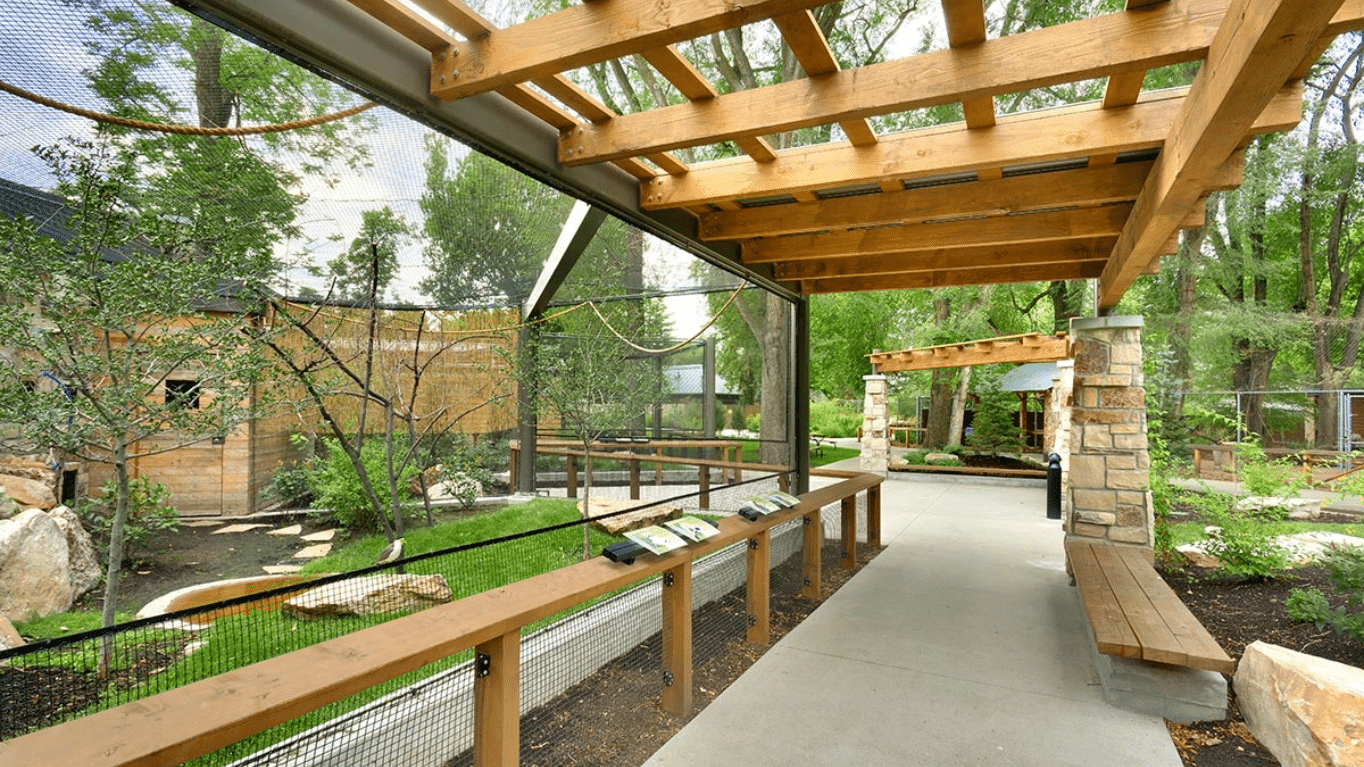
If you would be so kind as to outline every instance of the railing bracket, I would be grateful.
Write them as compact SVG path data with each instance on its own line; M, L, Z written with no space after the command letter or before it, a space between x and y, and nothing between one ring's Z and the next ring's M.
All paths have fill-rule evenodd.
M483 653L477 653L476 657L475 670L476 676L480 678L489 676L491 672L491 659L490 655Z
M672 686L674 680L674 676L672 671L668 670L664 672L664 682L665 686Z
M666 587L673 587L675 579L675 574L672 572L664 572L663 575L663 585Z
M755 538L749 538L748 541L748 548L751 550L759 550L759 541Z
M755 626L757 622L757 616L753 614L747 614L747 621L749 626Z

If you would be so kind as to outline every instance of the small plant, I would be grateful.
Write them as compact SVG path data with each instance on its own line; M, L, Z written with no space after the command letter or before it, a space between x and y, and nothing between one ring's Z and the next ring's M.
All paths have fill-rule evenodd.
M1358 610L1364 603L1364 548L1333 546L1322 560L1333 588L1345 601L1345 605L1332 609L1325 593L1315 588L1293 590L1286 602L1286 606L1291 617L1299 621L1312 623L1319 629L1331 628L1338 632L1364 641L1364 613Z
M303 508L310 505L317 491L318 473L317 458L312 441L302 434L294 434L289 437L290 443L300 451L300 458L282 466L277 470L266 492L269 497L277 499L284 508Z
M730 428L736 431L741 431L746 429L747 425L744 418L742 406L735 404L729 411L729 424Z
M759 433L761 428L761 413L756 412L745 419L745 424L748 431L755 434Z
M928 452L925 450L910 450L905 453L904 459L908 465L926 465Z
M1279 508L1252 510L1236 509L1233 498L1224 494L1210 493L1197 498L1191 498L1201 517L1212 524L1204 547L1207 553L1219 559L1218 571L1252 581L1269 580L1283 573L1289 566L1288 552L1276 544L1271 523L1285 519L1285 512Z
M125 562L134 559L136 553L143 550L160 531L178 529L179 521L176 509L169 502L170 492L165 485L153 482L145 477L129 478L128 514L124 527L125 544L124 555ZM108 558L108 544L116 510L117 486L111 479L101 487L101 496L88 499L77 505L76 511L106 562Z
M1293 497L1310 484L1311 477L1291 461L1284 459L1270 460L1257 440L1249 440L1236 445L1236 451L1240 479L1247 491L1253 495L1271 497Z
M470 507L483 490L494 482L495 478L489 467L497 446L490 440L477 440L462 434L453 434L446 444L442 445L442 451L438 458L442 467L441 479L464 509Z

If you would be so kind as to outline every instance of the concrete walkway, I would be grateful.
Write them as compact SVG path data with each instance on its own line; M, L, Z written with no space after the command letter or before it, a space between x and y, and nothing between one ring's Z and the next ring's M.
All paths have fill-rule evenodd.
M710 765L943 765L1080 765L1180 767L1181 762L1162 721L1107 706L1090 662L1081 609L1064 572L1060 524L1045 519L1045 489L1042 485L987 480L891 477L883 486L883 541L888 548L779 643L646 763L651 767Z

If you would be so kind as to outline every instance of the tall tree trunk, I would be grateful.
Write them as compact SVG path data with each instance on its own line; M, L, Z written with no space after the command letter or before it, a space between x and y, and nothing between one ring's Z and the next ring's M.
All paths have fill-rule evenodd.
M125 555L125 530L130 511L130 479L128 471L128 445L120 440L114 450L114 464L116 493L114 517L111 524L105 587L101 618L102 626L107 627L115 623L120 587L122 561ZM103 638L97 676L101 679L107 678L111 666L113 636L109 635ZM108 503L111 499L105 498L103 502Z
M1191 343L1193 318L1196 306L1197 275L1195 266L1206 237L1206 226L1184 232L1177 259L1176 282L1177 286L1176 311L1170 333L1173 360L1171 370L1174 386L1174 399L1170 409L1171 417L1176 423L1183 420L1185 403L1191 385L1192 365ZM1210 219L1215 213L1210 209L1207 214Z
M762 360L760 459L764 463L784 465L789 461L788 410L789 305L780 296L768 292L765 296L765 311L760 335L756 334L761 340Z
M949 444L964 444L964 422L968 399L970 382L972 375L972 367L968 366L960 369L958 376L958 383L952 403Z
M929 417L925 438L925 446L932 448L947 446L951 439L951 406L953 397L955 369L946 368L934 368L931 374ZM934 312L935 322L942 325L951 317L951 300L944 296L934 296Z

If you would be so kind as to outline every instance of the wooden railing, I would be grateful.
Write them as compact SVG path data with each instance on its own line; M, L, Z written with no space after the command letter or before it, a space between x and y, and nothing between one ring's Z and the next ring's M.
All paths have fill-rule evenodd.
M867 542L880 546L880 476L850 472L819 471L842 481L802 495L800 504L750 522L735 515L721 519L717 536L661 556L644 555L628 566L599 557L440 606L1 743L0 764L30 767L164 767L194 759L434 662L473 648L484 666L474 678L474 763L480 767L509 767L519 764L521 630L535 621L662 573L662 659L672 684L662 687L662 706L669 712L685 716L692 712L692 564L697 558L747 539L748 642L763 645L770 643L770 531L774 526L803 517L804 596L818 598L821 587L821 509L840 502L844 567L856 564L856 494L865 490Z
M632 442L593 442L585 454L580 443L564 440L537 440L536 455L563 456L566 462L565 473L567 498L576 498L578 494L579 460L583 460L585 472L591 475L593 459L628 463L630 499L637 500L641 498L642 463L655 463L655 483L662 485L664 465L696 466L700 508L708 509L712 470L719 470L721 483L741 481L745 470L776 473L782 490L786 492L788 466L742 462L742 442L731 440L697 440L636 441ZM717 449L722 457L717 459L665 455L665 449ZM520 442L512 439L510 445L511 487L517 487Z

